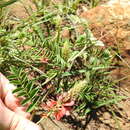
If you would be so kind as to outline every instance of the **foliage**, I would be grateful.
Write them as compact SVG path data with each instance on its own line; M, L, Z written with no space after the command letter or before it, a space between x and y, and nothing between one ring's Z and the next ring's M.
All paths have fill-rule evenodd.
M76 14L77 5L81 2L80 0L72 1L64 1L64 4L57 4L49 2L39 1L33 0L37 7L37 11L32 13L27 19L16 21L9 19L6 23L1 23L0 32L0 71L7 75L11 82L17 86L17 89L13 92L17 92L18 96L23 96L26 98L22 102L23 106L24 104L31 103L27 111L39 110L41 105L50 99L56 99L57 95L62 95L65 93L69 94L64 100L65 103L69 100L77 101L72 109L76 111L81 115L85 115L89 112L102 106L109 105L117 102L120 98L116 95L115 91L116 89L109 75L109 70L112 66L111 65L113 58L109 49L109 48L103 49L105 45L100 41L96 40L96 39L88 28L87 22L79 18ZM71 35L67 38L63 36L63 30L68 30ZM80 24L84 29L83 33L76 32ZM13 26L15 22L15 27Z
M19 0L11 0L7 1L1 0L0 3L0 8L2 8L12 4L16 2L17 1Z

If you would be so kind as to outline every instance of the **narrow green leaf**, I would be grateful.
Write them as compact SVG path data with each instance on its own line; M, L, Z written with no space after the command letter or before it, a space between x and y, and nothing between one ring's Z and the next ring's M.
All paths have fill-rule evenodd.
M28 79L27 80L27 76L24 72L21 77L22 81L22 83L26 82Z
M13 66L14 67L10 67L10 71L14 74L17 74L17 71L15 67Z
M26 87L28 92L30 93L30 91L32 91L34 85L30 80Z
M14 80L10 82L13 84L16 85L21 85L21 82L18 80Z
M34 110L36 105L36 103L31 104L28 108L27 111L28 112L30 112Z
M40 89L36 88L32 90L29 95L30 95L30 98L32 98L36 96L39 90Z
M16 2L17 1L19 0L8 0L10 1L0 3L0 8L2 8L12 4Z
M120 100L127 98L124 96L118 96L112 99L108 99L110 100L100 102L99 100L99 102L95 102L95 104L96 108L100 108L99 107L111 104L115 104L119 101L122 101Z
M19 92L23 90L23 88L19 87L17 88L14 90L13 89L13 93Z
M85 114L89 114L87 113L91 112L91 110L92 109L88 108L85 110Z
M17 76L21 77L21 75L23 71L23 70L24 69L20 68L18 73L19 75Z
M23 106L27 104L29 101L30 103L30 98L28 98L24 100L20 103L23 105Z
M19 92L17 96L19 97L22 96L26 96L27 95L26 92L22 91L20 92Z
M40 97L36 97L36 98L32 104L28 107L27 112L30 112L34 110L37 105L38 101L39 101Z
M17 78L17 76L15 75L11 75L7 77L9 78L7 79L12 80Z

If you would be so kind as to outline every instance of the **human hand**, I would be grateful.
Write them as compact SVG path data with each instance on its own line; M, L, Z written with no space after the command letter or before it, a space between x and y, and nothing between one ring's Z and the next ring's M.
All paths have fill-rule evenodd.
M28 120L27 118L29 118L30 114L25 112L26 108L27 107L21 107L20 104L21 99L16 98L12 93L12 90L16 88L11 84L10 84L8 79L6 79L0 72L0 130L41 130L39 126Z

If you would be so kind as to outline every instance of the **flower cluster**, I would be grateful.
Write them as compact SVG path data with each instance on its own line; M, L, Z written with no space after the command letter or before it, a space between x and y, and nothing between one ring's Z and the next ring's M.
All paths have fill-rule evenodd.
M64 103L62 100L63 98L63 96L59 96L57 100L58 101L52 100L52 99L47 102L46 105L43 105L43 108L49 112L53 113L53 114L55 118L55 119L60 120L63 116L67 115L66 116L70 115L70 111L72 110L72 106L74 105L74 101L68 101Z

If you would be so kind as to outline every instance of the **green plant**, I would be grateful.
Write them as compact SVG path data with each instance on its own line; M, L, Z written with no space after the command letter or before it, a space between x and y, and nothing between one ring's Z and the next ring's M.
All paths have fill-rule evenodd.
M1 0L0 3L0 8L2 8L12 4L16 2L17 1L19 0L11 0L7 1Z
M62 95L67 94L67 98L64 98L63 102L66 102L70 100L74 100L75 104L73 107L73 111L79 112L79 115L85 115L89 112L100 107L116 103L120 98L116 95L114 86L112 81L109 76L109 68L112 68L111 64L113 57L110 52L109 48L103 49L104 44L100 41L96 40L92 33L88 28L87 22L78 17L75 12L78 7L79 1L64 1L64 4L54 4L53 6L48 3L43 5L41 0L39 4L34 1L37 5L37 11L33 13L26 19L19 21L15 28L12 25L12 21L0 28L0 71L7 75L11 82L17 86L17 89L13 92L17 92L18 96L23 96L26 98L22 102L23 106L24 104L31 103L27 111L41 111L41 106L51 99L56 99L58 95ZM63 37L63 30L67 29L72 35L68 38ZM82 25L85 31L82 33L77 32L78 25ZM43 113L45 111L43 107L42 109Z

